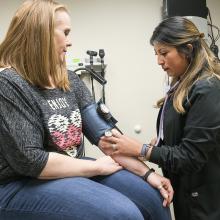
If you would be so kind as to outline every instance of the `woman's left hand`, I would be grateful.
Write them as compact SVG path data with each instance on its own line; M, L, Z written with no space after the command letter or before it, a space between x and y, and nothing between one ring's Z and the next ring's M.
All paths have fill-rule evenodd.
M110 142L109 139L111 140L115 140L115 138L117 138L119 142L119 140L123 143L124 139L128 138L124 136L120 134L115 137L105 137L100 140L99 145L100 149L107 155L111 155L113 159L126 169L136 174L136 175L143 176L146 171L146 164L135 157L131 156L118 155L118 154L112 149L111 144L115 142ZM169 179L166 178L158 174L153 172L148 176L147 181L150 185L160 191L160 193L164 199L163 204L163 206L168 206L171 202L173 198L173 189ZM122 150L123 148L124 147L122 143ZM116 155L112 155L115 154L116 153Z
M112 131L113 136L109 137L104 136L100 138L99 146L103 152L108 152L109 155L117 155L119 154L129 156L139 157L142 147L143 144L142 144L138 141L137 140L121 134L115 130Z
M147 182L154 187L157 188L164 199L163 204L164 207L169 206L172 201L174 192L171 184L169 179L166 178L154 172L152 173L151 173L147 179Z
M147 179L147 182L152 186L158 190L160 191L160 193L164 199L163 201L163 205L164 207L169 206L173 199L173 195L174 193L173 188L170 182L170 180L165 177L158 174L154 172L152 173L151 173Z

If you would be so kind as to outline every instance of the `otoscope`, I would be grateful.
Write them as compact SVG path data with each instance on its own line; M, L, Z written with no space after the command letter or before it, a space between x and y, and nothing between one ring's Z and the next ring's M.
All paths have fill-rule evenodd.
M104 49L100 49L99 52L99 56L101 60L101 74L104 78L105 72L104 59L105 54Z

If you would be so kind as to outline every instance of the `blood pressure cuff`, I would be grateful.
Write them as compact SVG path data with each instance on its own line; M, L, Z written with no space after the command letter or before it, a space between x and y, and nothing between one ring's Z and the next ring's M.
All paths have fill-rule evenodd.
M97 103L93 103L93 104L86 106L81 112L82 122L82 126L83 132L87 139L93 144L98 145L98 143L100 139L100 137L104 135L105 131L111 130L115 125L112 123L105 120L104 119L97 111Z

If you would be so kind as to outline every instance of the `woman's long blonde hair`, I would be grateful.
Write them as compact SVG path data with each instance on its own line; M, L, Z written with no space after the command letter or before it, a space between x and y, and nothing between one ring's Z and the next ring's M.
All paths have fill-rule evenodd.
M176 91L174 92L173 103L175 110L180 113L184 113L183 101L187 96L190 89L195 82L203 77L210 77L217 76L220 80L220 63L209 48L203 38L204 34L200 33L196 26L189 20L183 17L171 17L164 20L156 27L150 40L151 45L158 43L164 44L170 46L175 47L179 53L185 54L185 55L189 61L189 66L180 81L180 83ZM157 107L161 107L164 101L164 97L157 102ZM179 79L173 78L171 84L172 85ZM191 44L193 48L193 51L186 45Z
M23 78L33 85L43 88L50 87L51 83L50 78L55 86L64 90L69 90L69 84L65 60L62 63L57 52L54 37L54 27L55 13L60 10L66 11L68 14L66 7L52 0L30 0L24 2L16 12L12 20L5 38L0 45L0 67L6 67L10 66L16 70Z

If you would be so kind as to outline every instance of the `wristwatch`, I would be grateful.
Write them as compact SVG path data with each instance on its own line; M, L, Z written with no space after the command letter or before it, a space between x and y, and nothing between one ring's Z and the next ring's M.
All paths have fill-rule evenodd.
M139 158L142 160L145 160L147 150L148 146L147 144L143 144L142 147Z
M148 151L150 147L150 145L148 144L143 144L140 154L140 159L142 160L146 160L146 158Z

